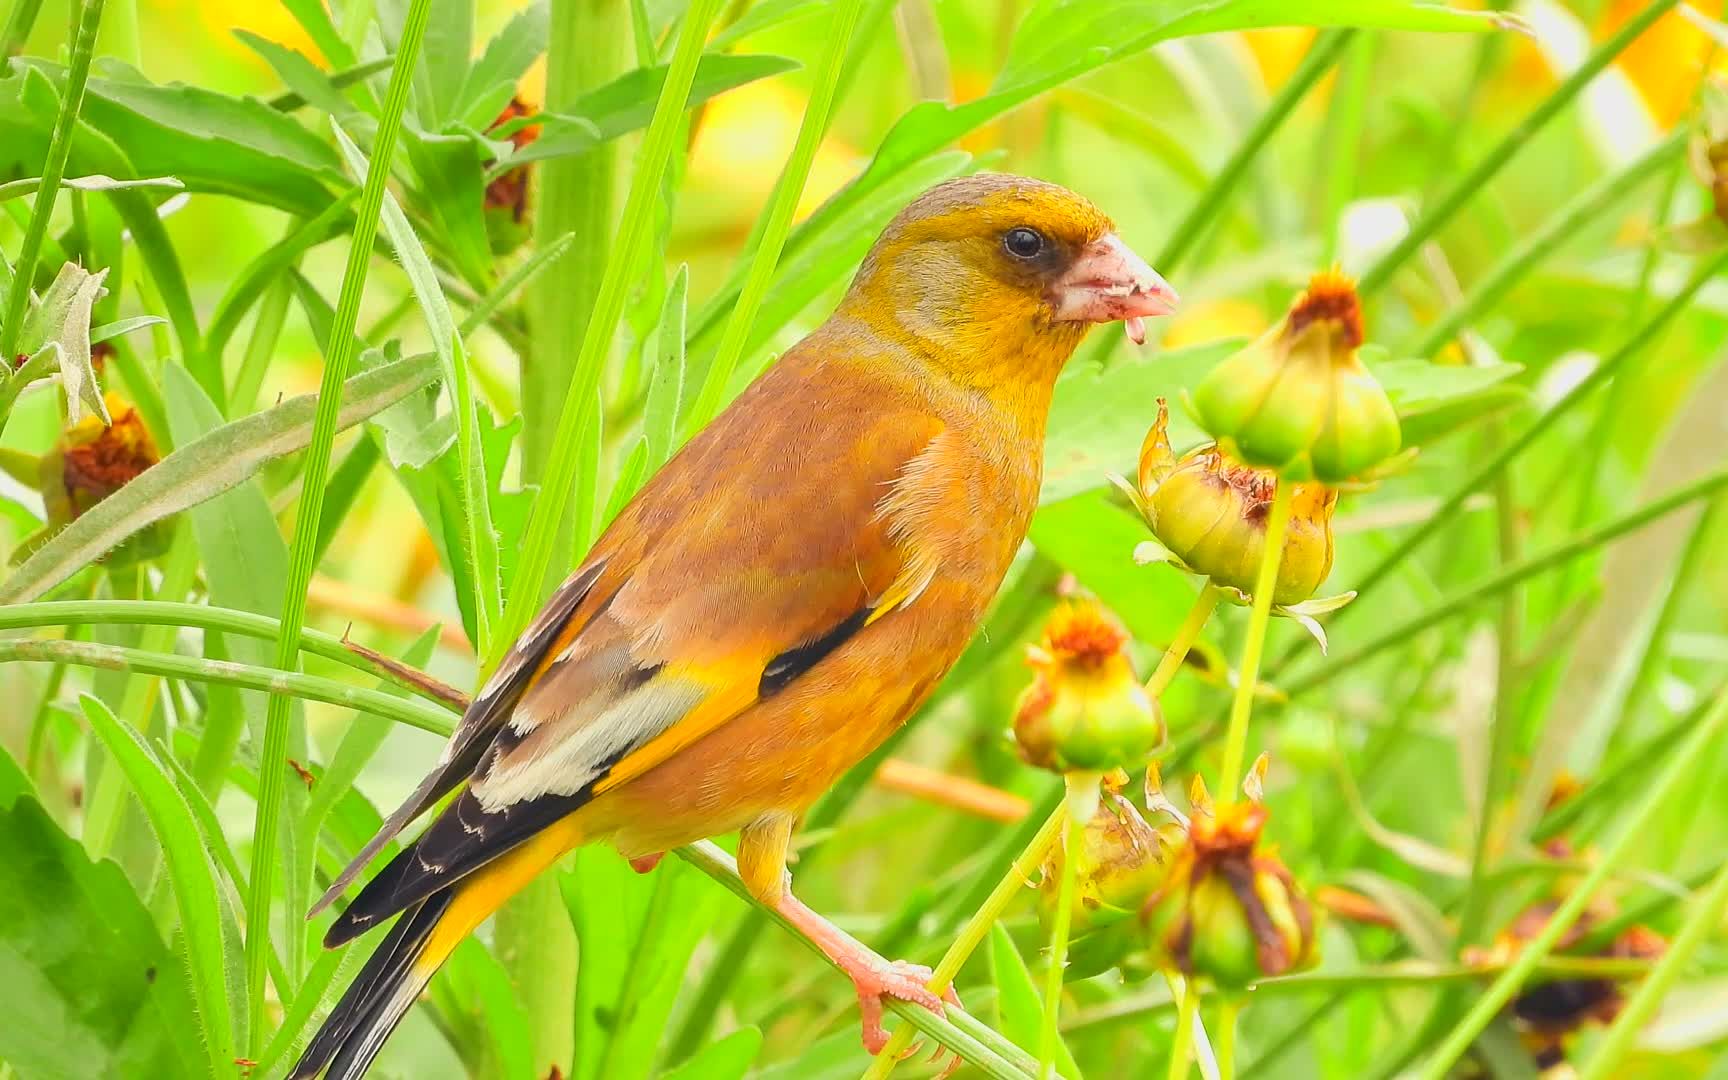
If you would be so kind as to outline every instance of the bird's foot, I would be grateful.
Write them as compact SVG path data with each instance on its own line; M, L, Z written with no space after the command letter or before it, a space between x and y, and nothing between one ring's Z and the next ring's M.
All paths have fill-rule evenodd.
M882 1024L885 999L893 999L914 1003L939 1015L945 1015L944 1000L960 1004L951 987L943 998L929 989L928 984L933 975L930 968L904 961L886 961L874 954L836 957L837 962L852 980L857 995L862 1023L862 1041L867 1051L873 1055L879 1053L889 1040ZM918 1050L915 1045L908 1050L908 1056Z

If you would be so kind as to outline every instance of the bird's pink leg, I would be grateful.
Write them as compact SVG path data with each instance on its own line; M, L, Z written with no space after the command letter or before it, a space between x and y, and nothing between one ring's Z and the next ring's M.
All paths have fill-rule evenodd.
M944 1001L927 987L932 974L930 968L902 961L888 961L799 901L788 889L781 893L777 908L801 933L820 948L825 955L852 979L857 994L862 1022L863 1045L872 1054L877 1054L889 1039L882 1026L883 998L892 998L917 1004L939 1015L944 1015ZM949 988L945 998L958 1006L959 1000Z

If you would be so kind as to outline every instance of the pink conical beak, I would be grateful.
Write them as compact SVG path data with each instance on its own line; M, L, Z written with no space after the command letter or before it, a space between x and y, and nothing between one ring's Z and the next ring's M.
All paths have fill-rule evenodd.
M1173 313L1178 296L1164 279L1114 234L1108 234L1088 245L1052 289L1052 301L1058 321L1123 322L1128 337L1138 345L1144 342L1146 335L1144 319Z

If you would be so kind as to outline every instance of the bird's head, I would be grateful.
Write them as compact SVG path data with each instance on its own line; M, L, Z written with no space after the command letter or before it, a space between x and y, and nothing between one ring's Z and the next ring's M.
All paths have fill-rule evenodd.
M1087 199L1063 187L1030 178L999 174L978 174L939 184L916 199L889 224L865 259L844 305L855 315L896 336L909 335L944 357L946 366L973 383L1054 376L1093 323L1124 321L1130 339L1144 341L1144 319L1173 312L1177 296L1166 282L1116 236L1112 222Z

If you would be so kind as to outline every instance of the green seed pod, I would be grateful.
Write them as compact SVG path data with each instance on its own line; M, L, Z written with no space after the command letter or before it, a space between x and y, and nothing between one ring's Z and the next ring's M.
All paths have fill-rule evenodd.
M1041 644L1028 651L1035 678L1021 695L1013 729L1021 756L1031 764L1057 771L1104 771L1142 766L1164 739L1164 723L1158 706L1139 681L1126 654L1127 635L1116 620L1095 603L1064 604L1051 618Z
M1337 484L1361 475L1397 451L1400 440L1396 415L1384 392L1356 356L1363 339L1362 316L1352 281L1337 272L1317 274L1282 322L1217 366L1197 387L1192 398L1201 424L1231 455L1247 465L1272 469L1286 479Z

